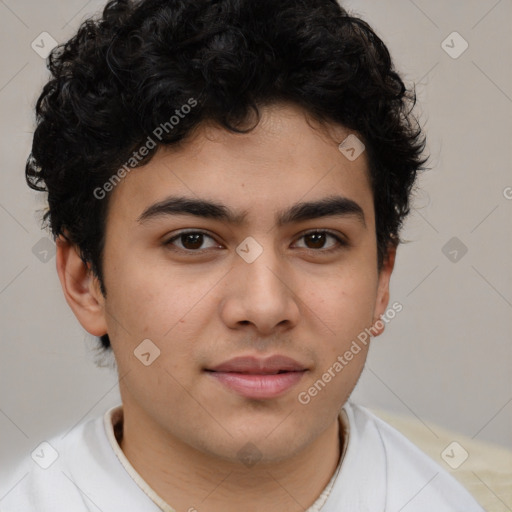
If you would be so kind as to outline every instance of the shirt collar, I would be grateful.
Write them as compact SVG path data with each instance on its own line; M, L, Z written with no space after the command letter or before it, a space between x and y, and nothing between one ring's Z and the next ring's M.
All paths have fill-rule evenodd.
M104 424L107 437L110 444L115 454L126 471L142 491L164 512L175 512L175 510L160 497L137 472L126 457L121 449L119 444L122 438L123 426L123 412L122 405L118 405L108 410L104 416ZM308 508L306 512L319 512L327 501L331 494L347 451L348 443L350 432L350 423L344 408L339 414L340 430L340 439L342 450L338 465L334 473L329 482L315 502Z

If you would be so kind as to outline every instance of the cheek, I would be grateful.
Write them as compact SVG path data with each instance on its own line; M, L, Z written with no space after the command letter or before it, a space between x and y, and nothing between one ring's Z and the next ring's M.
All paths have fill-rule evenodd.
M371 326L376 294L376 277L369 272L366 276L354 270L338 276L336 281L332 280L329 286L310 294L311 300L310 306L313 313L310 334L315 341L316 364L313 372L300 388L299 403L314 407L320 416L328 416L347 400L357 382L366 361L370 339L365 330Z
M344 272L340 272L336 280L331 280L330 284L312 294L312 308L317 318L316 325L312 325L310 335L316 340L315 347L318 363L309 381L310 386L319 383L311 393L320 393L316 404L329 410L333 404L343 402L348 396L355 385L364 366L369 346L370 336L365 332L372 324L376 296L377 272L362 271L357 268L352 268ZM327 391L323 393L323 387L326 382ZM321 331L322 335L317 334Z
M371 325L377 294L377 275L375 270L372 274L371 270L361 271L355 268L351 268L338 272L336 278L332 276L323 283L316 282L309 288L307 304L311 309L330 329L333 336L338 339L346 339Z
M210 273L201 275L176 271L170 272L168 265L142 265L141 259L135 258L131 265L125 264L124 268L118 268L114 279L111 279L111 290L107 290L108 322L110 337L121 374L130 373L129 379L140 384L151 383L151 389L158 390L159 400L168 400L181 392L172 376L188 387L192 385L191 379L195 374L190 364L197 360L197 352L201 347L200 341L209 330L209 323L213 317L215 306L212 292L220 278ZM147 339L153 343L159 356L151 366L145 367L136 359L135 354L142 342ZM131 384L132 393L136 386Z
M130 394L142 402L149 400L156 406L163 404L175 403L183 391L183 386L190 387L191 364L194 360L195 340L202 326L193 321L196 309L201 310L197 299L205 293L198 289L183 285L172 279L167 279L155 268L148 272L141 264L134 272L117 275L118 283L106 297L110 313L109 331L113 348L121 375L126 375L123 385L128 389ZM147 367L144 361L144 355L150 353L146 359ZM125 279L125 275L130 275L130 279Z
M127 335L117 329L115 323L121 323L133 338L148 337L158 339L163 339L186 324L186 320L204 300L207 291L216 283L212 276L199 276L188 273L180 272L178 268L170 272L169 265L149 265L141 263L142 259L135 259L117 268L107 294L107 304L118 322L111 321L112 327L122 336Z

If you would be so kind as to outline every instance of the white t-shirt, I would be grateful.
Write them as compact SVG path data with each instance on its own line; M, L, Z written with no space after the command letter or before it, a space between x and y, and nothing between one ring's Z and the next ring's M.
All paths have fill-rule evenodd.
M106 412L104 416L82 423L64 437L54 437L34 451L28 459L13 472L13 480L6 488L8 493L0 499L0 512L174 512L173 508L162 500L136 472L119 447L115 431L122 428L122 406L117 406ZM346 441L340 463L331 480L317 500L306 512L485 512L457 481L397 431L364 408L348 401L340 412L340 422ZM195 505L191 499L191 511ZM195 508L202 509L197 502Z

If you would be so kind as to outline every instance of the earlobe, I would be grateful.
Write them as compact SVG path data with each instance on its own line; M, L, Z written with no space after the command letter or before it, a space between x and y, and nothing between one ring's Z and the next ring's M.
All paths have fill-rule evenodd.
M88 266L82 260L76 247L61 236L56 241L57 248L56 261L57 270L65 298L80 323L86 331L95 336L101 336L107 333L107 325L105 321L104 306L104 298L101 293L98 281Z
M371 330L373 336L378 336L383 333L386 324L379 318L384 314L389 303L390 294L389 289L390 280L393 270L395 262L397 246L394 244L389 244L388 251L379 274L377 296L375 308L375 313Z

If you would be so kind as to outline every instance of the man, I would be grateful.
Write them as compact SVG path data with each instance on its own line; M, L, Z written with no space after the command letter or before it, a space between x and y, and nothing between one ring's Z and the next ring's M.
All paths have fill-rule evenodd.
M268 0L174 1L109 1L100 20L86 20L75 37L50 55L51 78L37 103L38 124L26 172L30 186L48 192L48 220L57 241L57 270L67 302L86 331L100 339L103 349L114 352L123 404L42 446L45 464L28 463L26 476L0 503L6 511L285 511L482 511L459 484L388 425L348 399L362 371L372 336L378 336L401 305L389 303L389 286L402 223L409 210L409 196L417 173L425 163L423 135L410 111L414 101L393 67L386 47L365 22L349 15L333 0Z

